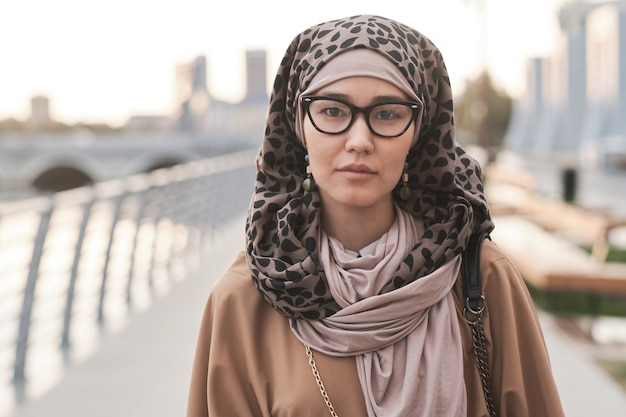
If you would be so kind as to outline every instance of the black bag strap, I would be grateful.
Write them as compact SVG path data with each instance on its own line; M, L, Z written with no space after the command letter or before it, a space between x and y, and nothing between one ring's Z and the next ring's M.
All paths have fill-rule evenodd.
M480 276L480 268L481 250L484 239L490 238L488 233L481 233L472 235L462 256L462 279L464 299L465 304L463 314L465 321L470 325L472 332L473 348L482 384L484 396L488 412L490 417L496 417L495 407L493 403L491 385L491 380L489 368L489 359L487 351L487 345L483 325L482 317L485 306L485 298L482 292L482 286Z
M477 312L485 302L482 293L480 274L480 264L482 244L485 238L490 238L489 233L480 233L478 234L472 234L467 245L466 249L463 253L462 258L462 271L464 299L467 307L471 312Z

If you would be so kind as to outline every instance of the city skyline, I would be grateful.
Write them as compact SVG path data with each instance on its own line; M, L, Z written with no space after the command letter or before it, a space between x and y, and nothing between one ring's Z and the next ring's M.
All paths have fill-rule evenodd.
M2 45L3 65L0 69L0 119L12 118L25 119L30 111L30 99L34 96L48 96L53 119L69 123L81 121L123 124L133 114L171 114L175 105L175 66L201 55L207 56L209 92L218 99L235 102L242 98L245 90L245 50L262 49L268 52L268 85L272 85L272 79L283 52L293 37L304 28L324 20L360 13L380 14L397 19L420 30L438 45L445 57L455 90L460 91L464 80L477 76L482 69L481 18L476 5L483 1L486 7L487 65L496 83L514 97L523 91L526 60L533 56L549 54L554 48L558 31L557 10L563 0L514 2L497 0L447 0L439 2L415 1L411 6L416 13L407 13L406 6L364 0L357 5L320 0L303 12L293 11L292 3L282 0L241 4L234 2L221 5L218 13L208 3L191 0L153 3L144 0L96 2L26 0L1 7L6 22L0 29L0 37L13 40Z

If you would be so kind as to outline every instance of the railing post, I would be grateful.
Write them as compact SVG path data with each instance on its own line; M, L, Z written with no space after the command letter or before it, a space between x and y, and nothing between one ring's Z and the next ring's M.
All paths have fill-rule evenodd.
M52 201L49 199L49 205L40 215L38 228L34 243L24 294L23 301L19 323L18 335L16 345L16 352L14 368L14 382L16 389L16 393L19 399L24 395L26 358L31 320L35 294L35 289L37 281L39 268L45 241L53 209Z
M124 194L120 194L113 197L113 203L114 207L110 230L108 238L101 280L101 284L99 298L97 321L101 326L104 322L104 305L105 301L107 280L111 259L111 254L115 236L115 232L120 218L121 208L124 198Z
M70 272L70 276L67 293L62 334L61 348L64 350L68 349L70 345L69 336L70 338L70 328L75 290L79 264L84 240L90 216L94 201L93 197L84 203L82 217L76 243L74 256Z
M143 225L147 199L147 195L150 190L149 186L140 190L135 191L136 198L140 200L134 220L135 228L129 262L130 262L128 275L126 285L126 300L128 308L132 308L132 291L133 279L136 272L136 261L138 245L142 225Z

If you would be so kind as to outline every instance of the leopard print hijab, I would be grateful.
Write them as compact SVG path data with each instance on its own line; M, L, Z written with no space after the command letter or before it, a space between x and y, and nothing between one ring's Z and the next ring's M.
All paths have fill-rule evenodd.
M306 149L295 133L295 120L299 97L325 63L342 52L358 48L368 48L386 57L398 67L424 105L419 138L408 154L410 198L404 202L394 194L394 198L400 207L424 223L426 230L422 237L412 248L382 291L389 292L432 272L463 251L472 232L489 232L493 227L483 189L482 175L478 163L455 143L452 92L448 75L441 53L433 43L419 32L401 23L378 16L362 15L331 21L314 26L297 35L288 48L278 70L271 95L264 138L257 159L257 177L246 224L247 261L256 287L278 312L289 318L315 320L334 315L340 308L331 294L318 258L321 199L316 191L303 191Z

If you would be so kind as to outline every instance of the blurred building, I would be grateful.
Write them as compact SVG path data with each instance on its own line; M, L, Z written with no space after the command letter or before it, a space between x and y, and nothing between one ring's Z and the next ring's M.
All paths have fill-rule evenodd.
M178 111L178 128L183 131L189 131L206 133L211 129L207 122L207 116L209 112L211 100L207 86L207 65L205 56L200 56L188 63L179 64L175 70L175 84L176 104Z
M127 121L123 129L130 132L162 132L169 131L174 129L172 117L161 115L132 115Z
M246 54L246 90L243 100L235 103L212 99L210 111L208 112L209 128L218 141L227 138L236 146L253 145L260 145L263 132L269 99L267 89L267 61L266 50L248 50Z
M44 130L50 127L53 122L50 113L50 102L48 97L42 96L35 96L31 98L31 112L27 122L27 127L31 130Z
M623 152L626 156L626 0L612 1L572 1L564 3L558 14L561 34L557 50L553 56L531 59L528 64L527 95L517 102L506 144L512 149L540 153L560 153L602 159L605 163L612 153Z
M266 51L262 50L248 50L246 53L246 90L245 101L267 101L267 74Z

